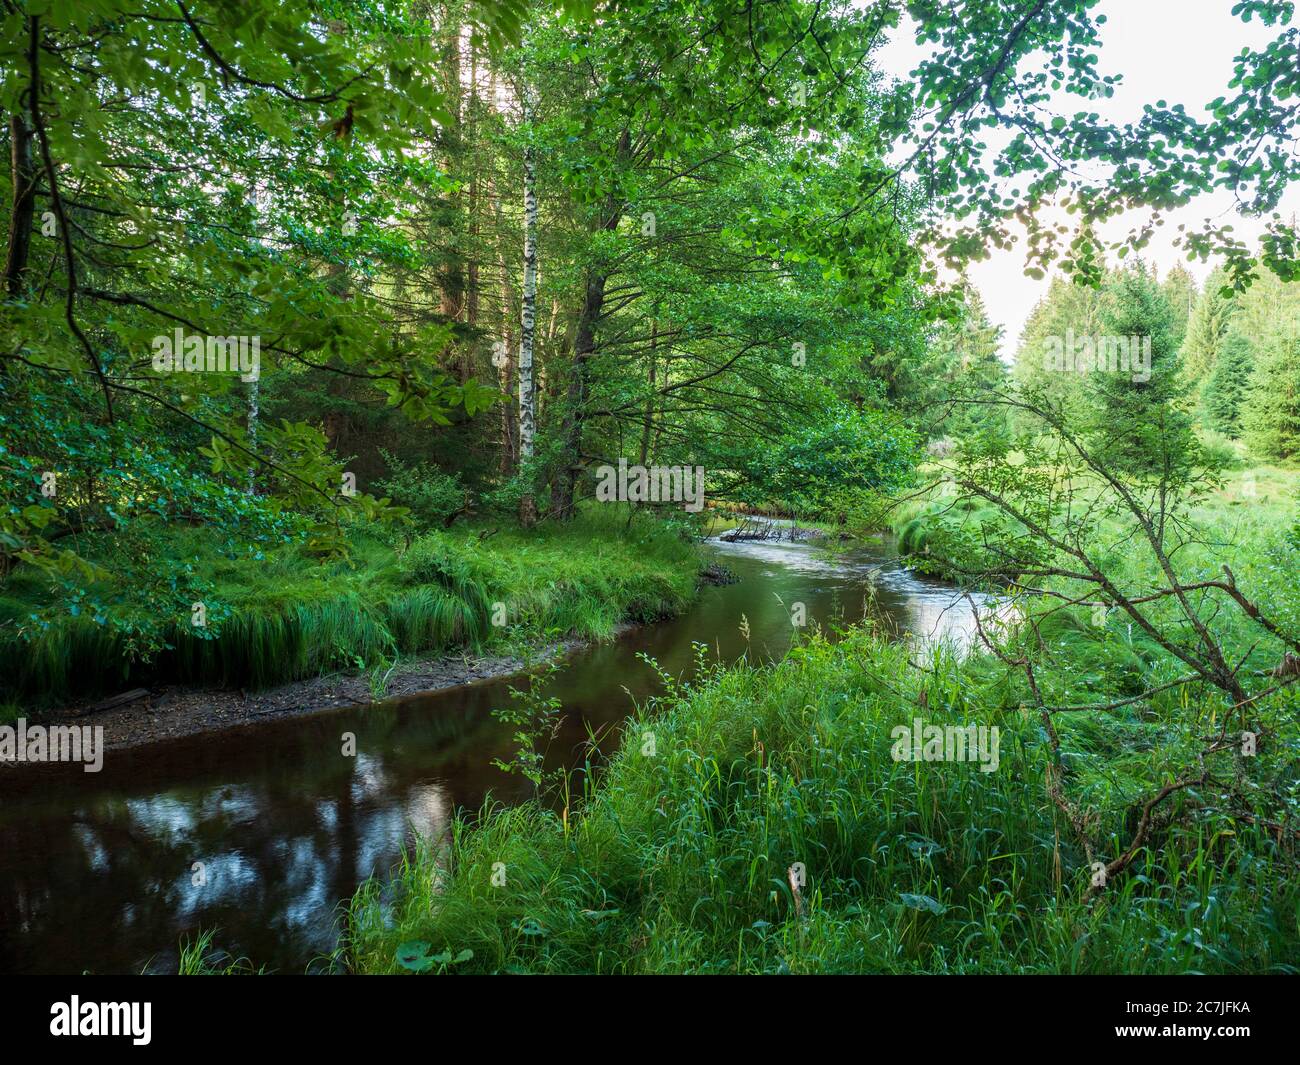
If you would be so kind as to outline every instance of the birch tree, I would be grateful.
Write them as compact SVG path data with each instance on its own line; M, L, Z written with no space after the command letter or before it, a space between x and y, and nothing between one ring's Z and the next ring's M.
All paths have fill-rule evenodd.
M536 156L531 134L533 104L531 88L525 83L521 95L524 131L527 138L523 156L524 183L524 269L518 373L519 429L519 456L523 474L527 479L529 461L534 454L535 418L535 391L533 367L537 285L537 231ZM536 504L530 484L525 491L520 503L520 519L526 526L536 520Z

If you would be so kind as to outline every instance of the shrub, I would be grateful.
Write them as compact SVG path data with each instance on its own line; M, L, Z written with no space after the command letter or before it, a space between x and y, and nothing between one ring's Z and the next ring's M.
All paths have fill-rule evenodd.
M437 527L447 524L449 518L465 507L467 492L458 474L449 474L426 462L407 464L386 450L381 453L390 470L389 477L376 483L377 487L396 502L409 508L417 521L425 527Z

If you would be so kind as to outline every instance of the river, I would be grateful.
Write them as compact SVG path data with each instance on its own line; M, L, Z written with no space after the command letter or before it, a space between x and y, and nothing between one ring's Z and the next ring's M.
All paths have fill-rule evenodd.
M500 802L520 801L531 785L491 766L511 753L511 729L492 718L491 709L505 705L518 678L486 681L419 696L110 752L100 774L85 774L77 765L28 766L0 773L0 973L175 972L178 942L202 929L217 929L214 944L273 972L322 970L336 942L342 905L364 879L391 870L416 832L438 839L457 809L478 810L488 794ZM710 542L703 548L739 576L738 583L706 587L684 615L572 653L551 685L565 716L550 751L580 765L589 731L612 745L632 702L660 690L655 674L637 655L647 653L674 675L691 670L694 642L727 660L780 658L796 630L791 617L801 603L809 625L861 619L864 609L901 635L970 641L970 607L949 586L917 576L899 564L887 542L833 554L807 544ZM342 755L343 733L356 735L356 757Z

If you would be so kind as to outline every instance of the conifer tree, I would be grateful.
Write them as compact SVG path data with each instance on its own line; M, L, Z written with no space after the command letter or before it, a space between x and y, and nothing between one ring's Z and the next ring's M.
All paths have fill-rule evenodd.
M1102 330L1108 337L1127 340L1130 357L1129 368L1099 368L1088 377L1095 397L1091 430L1098 453L1116 470L1133 476L1164 481L1177 478L1193 456L1195 445L1190 415L1183 409L1185 394L1178 351L1173 342L1173 312L1150 271L1142 264L1118 274L1108 287L1099 317Z
M1195 387L1204 383L1213 371L1223 339L1227 334L1235 308L1234 301L1222 292L1227 278L1219 269L1210 273L1203 290L1194 305L1182 345L1182 356L1186 378Z
M1273 460L1300 457L1300 337L1291 331L1279 331L1271 336L1261 348L1253 378L1243 406L1242 421L1246 443L1259 456Z
M1237 439L1241 431L1241 412L1244 398L1249 390L1255 359L1254 349L1249 339L1239 331L1233 330L1224 338L1215 367L1204 388L1202 402L1206 423L1210 428Z

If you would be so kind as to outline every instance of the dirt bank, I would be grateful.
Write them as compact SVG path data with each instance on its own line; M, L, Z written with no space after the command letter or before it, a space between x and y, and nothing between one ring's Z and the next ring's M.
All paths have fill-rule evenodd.
M341 673L295 681L260 691L251 691L166 685L140 690L130 701L105 707L111 700L89 700L29 719L29 723L103 726L106 749L119 749L352 705L365 705L375 701L367 676ZM467 652L401 662L388 679L383 700L437 691L523 671L528 666L521 657L510 655L476 655ZM535 663L570 654L589 642L573 639L548 645L535 653ZM633 626L621 626L620 633Z

